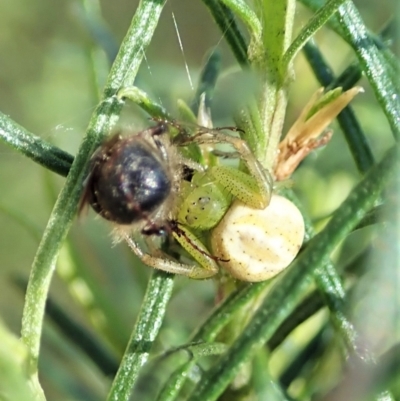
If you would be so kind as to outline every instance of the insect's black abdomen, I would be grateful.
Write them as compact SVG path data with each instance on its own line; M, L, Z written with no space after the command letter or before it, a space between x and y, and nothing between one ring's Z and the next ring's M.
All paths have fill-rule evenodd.
M136 136L113 140L105 144L93 162L93 167L87 189L90 193L87 198L95 211L108 220L121 224L130 224L142 219L159 207L169 195L171 188L171 183L163 164L154 154L154 150Z

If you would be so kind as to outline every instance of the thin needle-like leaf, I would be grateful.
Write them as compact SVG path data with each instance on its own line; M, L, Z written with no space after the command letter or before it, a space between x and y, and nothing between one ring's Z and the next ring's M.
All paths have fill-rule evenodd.
M294 58L298 52L302 49L305 44L331 17L336 11L346 0L330 0L313 15L311 19L302 30L290 46L286 52L284 56L284 65L288 65Z
M133 385L137 378L140 369L148 359L149 353L160 328L173 287L173 276L163 272L155 270L149 283L145 297L142 303L140 313L118 370L107 398L107 401L127 401L130 397Z

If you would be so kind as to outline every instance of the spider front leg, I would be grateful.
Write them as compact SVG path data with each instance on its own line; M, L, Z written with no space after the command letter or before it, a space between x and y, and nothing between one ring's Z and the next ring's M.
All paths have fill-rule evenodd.
M210 168L210 171L216 181L239 200L248 205L257 209L263 209L267 207L271 198L273 187L273 179L271 175L261 164L253 154L245 141L241 139L213 130L202 131L193 136L185 138L179 145L185 145L192 142L200 144L210 144L227 143L233 146L240 157L244 162L250 174L247 174L234 168L223 166L214 166Z
M185 250L186 249L201 266L185 264L171 259L168 255L157 256L151 255L143 251L139 245L129 234L123 233L122 237L127 243L131 249L142 262L146 265L169 273L183 275L195 279L206 279L215 275L218 271L218 267L215 261L208 254L206 249L194 235L186 230L182 229L182 232L176 233L173 230L173 235Z

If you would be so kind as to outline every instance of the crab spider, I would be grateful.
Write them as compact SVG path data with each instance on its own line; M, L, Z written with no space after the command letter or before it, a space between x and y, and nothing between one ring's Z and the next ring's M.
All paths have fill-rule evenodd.
M229 208L233 197L254 209L264 210L270 202L273 184L272 178L253 155L245 141L227 134L218 129L200 127L193 136L182 135L172 142L168 133L168 124L160 123L158 125L138 133L131 133L127 135L116 134L103 144L92 157L90 170L81 204L89 203L96 212L116 225L115 234L126 241L134 252L146 265L176 274L180 274L197 279L209 278L217 274L219 269L218 264L229 263L227 259L211 254L207 247L199 238L198 232L211 230L219 223ZM190 163L181 156L179 148L193 143L200 145L213 145L223 143L230 144L246 165L249 175L232 167L216 165L205 169L199 168L193 171L189 179L184 180L184 171ZM171 234L198 264L186 264L178 261L161 252L145 252L131 235L132 231L147 236Z

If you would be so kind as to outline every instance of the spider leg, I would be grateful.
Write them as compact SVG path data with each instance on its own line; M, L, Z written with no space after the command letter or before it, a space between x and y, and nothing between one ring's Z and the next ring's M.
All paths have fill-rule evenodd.
M123 238L127 243L131 249L142 262L148 266L170 273L175 274L183 275L195 279L206 279L211 277L215 275L217 271L212 271L199 267L195 265L190 265L178 262L168 258L168 256L163 257L153 256L149 254L144 252L140 247L136 241L127 234L123 234Z
M249 171L250 175L255 181L258 188L258 193L256 201L251 205L262 210L264 208L269 204L273 188L273 178L269 171L264 168L254 155L246 142L240 138L231 136L221 132L215 128L208 131L201 131L194 135L185 139L179 144L182 146L192 143L205 144L211 144L226 143L231 145L246 165ZM228 182L232 183L236 180L232 176L230 167L220 166L216 166L212 168L212 173L216 179L223 185Z

